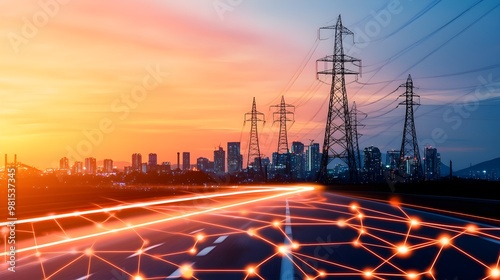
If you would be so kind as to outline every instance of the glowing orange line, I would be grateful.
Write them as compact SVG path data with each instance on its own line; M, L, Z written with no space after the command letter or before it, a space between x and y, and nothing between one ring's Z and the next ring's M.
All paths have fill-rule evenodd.
M90 275L91 262L92 256L91 254L89 257L87 271L87 276L86 278L88 279Z
M389 263L390 260L395 257L398 253L396 253L394 254L388 258L386 259L376 267L371 271L376 271L378 269L386 263Z
M344 245L349 245L353 243L351 242L333 242L331 243L312 243L300 244L300 247L319 246L327 246ZM385 246L384 248L386 248Z
M363 271L360 270L355 268L349 267L348 266L333 262L322 259L315 257L303 254L296 252L294 252L294 255L304 256L302 257L306 258L316 260L321 262L336 266L347 269L355 271L358 273L362 273ZM357 273L356 275L358 275Z
M293 253L292 253L294 257L295 258L296 258L309 267L317 273L320 273L319 270L314 267L305 261L300 257L297 255Z
M272 258L279 254L279 252L277 252L275 253L259 263L259 264L254 267L257 268L264 264L265 263Z
M404 240L403 245L406 245L407 240L410 234L410 232L412 228L411 222L407 232Z
M314 187L308 187L305 186L301 187L272 187L242 191L205 195L199 195L190 197L173 199L169 199L156 201L136 203L125 205L96 209L84 211L46 216L26 219L16 221L16 224L44 221L48 220L72 217L114 211L135 208L142 208L155 205L188 201L200 199L206 199L218 197L222 197L257 193L290 191L292 193L299 193L296 191L309 191L314 190ZM0 226L8 225L8 222L1 222Z
M50 278L58 273L69 266L70 265L78 260L84 256L85 255L80 255L80 256L63 266L49 276L44 280L46 280L50 279Z
M459 212L449 211L451 210L445 210L417 205L406 203L401 203L400 201L399 205L407 206L429 210L451 214L462 215L460 216L468 217L485 220L500 222L500 220L492 218L485 217L468 214L463 213ZM376 201L384 203L387 203L387 201L382 199L378 199L359 196L350 195L346 195L344 196L348 196L360 199Z
M91 255L97 258L111 266L128 275L131 277L133 277L133 275L132 275L118 266L105 259L100 257L100 256L93 254Z
M291 245L293 242L288 235L288 234L285 233L281 228L281 227L278 228L279 230L285 237L290 243Z
M432 270L440 255L444 246L445 245L441 246L432 263L429 269L429 271Z
M158 256L154 255L153 255L146 253L144 254L150 257L166 263L176 267L179 268L181 268L181 266L177 264L164 259L159 256L168 256L178 254L183 254L186 252L177 252L175 253L174 253L163 255ZM161 278L164 279L164 277Z
M395 245L387 241L386 240L374 235L370 233L365 231L364 235L368 235L374 238L379 240L380 241L389 245L390 246L394 246L394 248L396 247ZM354 225L346 224L347 226L352 228L358 230ZM358 240L357 238L358 242L361 235L358 235ZM403 235L400 233L399 233L399 234Z
M44 268L42 260L39 256L38 259L40 262L40 264L43 276L44 276L44 280L46 278L46 274ZM31 224L31 228L32 228L34 243L36 247L37 245L36 236L34 228L34 226L35 225ZM36 252L39 253L38 249L36 249ZM18 253L21 250L17 250ZM7 254L7 252L4 253Z
M381 256L377 254L371 250L369 249L361 243L360 242L360 246L377 257L383 261L384 261L391 266L400 271L403 273L405 273L404 271L395 265L385 259Z
M287 258L293 263L295 267L301 271L304 276L307 276L307 273L292 259L294 258L291 258L288 254L287 252L286 254L282 255ZM293 253L292 254L293 256Z
M72 238L34 246L20 249L16 252L23 252L35 249L43 248L62 244L90 238L95 237L101 236L112 233L119 232L135 228L148 226L160 223L188 217L202 214L216 211L233 207L257 202L261 201L308 191L315 189L311 187L302 187L300 188L294 188L295 190L286 192L264 197L218 207L214 207L200 211L185 214L181 215L153 221L143 223L110 230ZM6 252L0 254L0 255L4 255L8 253Z
M58 221L54 219L55 222L59 227L66 237L69 237L66 233L65 231Z
M369 227L365 226L365 228L370 230L371 231L379 231L396 235L406 235L403 233L387 230L381 229L382 228ZM435 239L433 239L421 236L412 236L412 237L421 239L427 241L435 241ZM352 227L356 229L353 225L349 225ZM370 235L369 233L366 234Z
M452 244L448 244L453 247L465 255L472 259L478 263L482 265L488 269L489 269L491 268L473 256L466 252L456 246Z

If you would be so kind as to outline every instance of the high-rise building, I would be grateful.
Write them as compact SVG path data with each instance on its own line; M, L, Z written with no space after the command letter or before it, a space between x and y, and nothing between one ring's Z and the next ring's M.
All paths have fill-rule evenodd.
M425 147L424 150L424 175L426 180L436 180L440 179L440 172L441 158L439 153L437 153L437 149L432 147Z
M60 159L60 169L67 170L69 170L69 159L66 157L64 157Z
M132 154L132 171L138 171L140 172L142 168L142 155L139 153L136 153Z
M368 182L369 181L376 181L380 179L382 174L382 156L380 151L379 148L372 146L364 148L364 169L367 175Z
M157 160L157 154L155 153L150 153L148 156L148 165L151 166L156 166L158 161Z
M321 161L321 156L319 143L311 143L313 144L309 145L306 151L306 174L307 172L309 178L315 178L318 172L319 172Z
M387 151L386 158L386 168L388 168L392 170L396 170L398 168L400 160L400 151L398 150L390 150L392 151Z
M87 158L85 158L85 166L86 174L96 174L97 169L96 160L95 158L91 157Z
M227 145L227 165L228 173L233 174L241 171L242 170L242 166L243 158L241 153L240 142L228 142Z
M219 146L218 150L215 150L214 153L214 173L218 174L222 174L225 173L225 152L222 147Z
M171 171L171 163L169 162L162 162L159 172L162 173L170 173Z
M148 164L146 163L142 163L141 168L141 172L143 173L147 173L148 171Z
M113 171L113 160L109 159L104 159L103 164L103 169L104 173L112 173Z
M83 162L79 161L75 161L72 167L72 174L82 174L83 172Z
M211 162L208 158L200 157L198 158L197 159L197 167L198 171L207 172L205 173L213 172L213 162Z
M292 146L290 160L291 170L291 174L293 179L304 179L305 177L305 155L304 151L305 147L303 143L295 141L293 143L292 141Z
M182 155L182 161L183 159L182 165L182 169L185 170L189 170L191 169L190 156L190 152L183 152Z

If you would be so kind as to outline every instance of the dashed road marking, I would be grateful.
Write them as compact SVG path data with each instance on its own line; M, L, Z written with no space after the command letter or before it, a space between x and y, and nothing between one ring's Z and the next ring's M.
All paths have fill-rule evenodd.
M226 234L225 236L221 236L216 239L213 243L214 244L219 244L223 242L228 237Z
M204 256L211 252L216 246L210 246L208 247L207 247L200 251L196 256Z

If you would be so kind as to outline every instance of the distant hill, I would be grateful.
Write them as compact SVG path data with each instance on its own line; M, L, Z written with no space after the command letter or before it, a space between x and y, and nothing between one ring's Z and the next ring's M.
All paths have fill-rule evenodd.
M449 166L444 164L441 161L440 170L440 175L441 177L445 177L449 176L450 172L450 168Z
M500 174L500 158L496 158L488 161L483 162L458 171L454 172L453 176L464 177L468 177L471 173L481 172L485 171L490 174L494 171L497 175Z

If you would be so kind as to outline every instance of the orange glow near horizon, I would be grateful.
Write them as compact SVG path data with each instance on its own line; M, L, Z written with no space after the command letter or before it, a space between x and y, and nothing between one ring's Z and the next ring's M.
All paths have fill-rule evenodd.
M266 111L292 74L281 69L295 69L300 63L300 56L307 54L307 49L292 43L286 37L271 33L264 28L251 26L243 20L234 22L230 25L222 24L215 14L211 17L198 15L181 4L170 2L124 0L126 1L75 1L58 7L57 15L50 19L48 24L39 28L27 42L1 44L0 59L4 67L0 67L0 85L3 91L0 125L3 131L10 131L0 139L1 153L18 154L21 161L39 168L57 167L59 158L69 156L72 162L90 156L100 159L111 158L117 161L129 161L132 153L158 153L160 161L175 161L176 151L190 151L192 158L213 156L214 146L231 141L242 141L242 151L246 151L246 138L240 140L244 113L250 111L252 97L256 97L260 111ZM10 14L2 19L0 30L12 37L23 36L24 18L30 19L41 9L35 0L8 1L4 10ZM297 128L315 131L316 121L308 122L315 110L308 110L297 116ZM271 154L267 150L276 128L266 127L260 130L264 153ZM289 98L299 97L314 79L312 74L306 82L298 81L295 88L288 94ZM320 104L327 95L327 91L311 100L313 108ZM147 88L145 95L136 95L136 87ZM306 141L299 133L294 140ZM282 49L293 50L292 54ZM144 79L150 84L144 86Z

